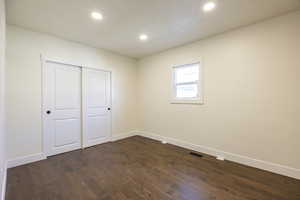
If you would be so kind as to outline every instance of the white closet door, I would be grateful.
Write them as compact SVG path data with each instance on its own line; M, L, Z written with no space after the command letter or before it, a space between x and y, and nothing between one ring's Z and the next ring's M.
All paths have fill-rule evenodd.
M110 108L111 106L111 73L105 71L97 70L82 68L83 92L83 147L87 147L103 143L110 141L111 137L111 112Z
M44 99L44 105L43 109L44 121L44 129L46 140L47 157L49 156L81 148L81 72L81 68L72 66L50 62L45 62Z

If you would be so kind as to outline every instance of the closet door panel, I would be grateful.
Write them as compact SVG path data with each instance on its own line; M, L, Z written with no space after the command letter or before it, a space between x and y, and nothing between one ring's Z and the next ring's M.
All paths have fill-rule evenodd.
M81 107L81 68L73 66L51 62L46 62L45 65L44 106L43 113L44 125L44 129L46 140L45 144L47 148L47 156L54 155L74 150L81 148Z
M83 146L87 147L103 143L110 141L111 137L111 102L111 73L106 71L89 69L83 69L82 77L83 83Z

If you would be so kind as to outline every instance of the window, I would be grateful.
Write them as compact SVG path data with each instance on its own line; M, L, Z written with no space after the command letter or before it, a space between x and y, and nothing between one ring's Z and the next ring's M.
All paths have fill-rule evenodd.
M198 63L182 65L173 67L173 99L172 103L202 103L202 99L201 78L200 74L201 74L200 64L198 61Z

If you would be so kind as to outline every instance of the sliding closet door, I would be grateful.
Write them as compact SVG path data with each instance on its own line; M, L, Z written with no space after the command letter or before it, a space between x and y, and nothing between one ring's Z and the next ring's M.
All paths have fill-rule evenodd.
M78 67L50 62L45 62L44 87L44 96L43 113L45 138L46 152L47 156L49 156L81 148L81 72L81 68Z
M83 147L87 147L103 143L110 141L111 137L111 77L111 73L106 71L96 70L84 68L82 70L83 101Z

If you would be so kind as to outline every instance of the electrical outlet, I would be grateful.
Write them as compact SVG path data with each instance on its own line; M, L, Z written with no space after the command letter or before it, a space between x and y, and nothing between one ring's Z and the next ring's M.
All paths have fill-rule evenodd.
M222 156L217 156L216 159L222 161L224 161L226 159Z

